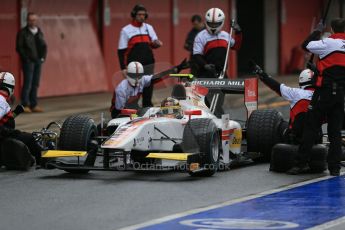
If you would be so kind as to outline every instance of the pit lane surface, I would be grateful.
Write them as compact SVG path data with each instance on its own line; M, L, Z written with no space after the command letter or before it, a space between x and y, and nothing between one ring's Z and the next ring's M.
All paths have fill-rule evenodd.
M22 172L0 171L0 204L1 210L0 214L1 230L24 229L44 230L49 229L116 229L144 222L161 217L189 210L208 206L240 198L323 176L327 174L295 176L273 173L268 171L268 164L252 164L220 173L210 178L191 178L188 174L177 172L156 173L120 172L92 172L88 175L73 175L57 170L32 170L28 172ZM230 114L233 119L243 119L244 110L233 109ZM277 107L284 115L288 115L287 107ZM266 100L268 108L275 100L271 99ZM96 112L90 112L96 116ZM244 218L247 213L243 213Z

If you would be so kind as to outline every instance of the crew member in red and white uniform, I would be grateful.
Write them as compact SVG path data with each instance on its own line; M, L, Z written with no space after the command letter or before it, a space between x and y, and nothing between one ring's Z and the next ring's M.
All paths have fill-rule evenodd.
M36 163L39 164L41 157L41 148L35 141L31 133L22 132L16 129L15 128L15 122L14 118L19 114L24 111L24 107L21 105L17 106L15 110L12 111L10 106L8 102L9 102L10 98L13 94L15 85L15 78L11 73L7 72L0 72L0 141L1 141L7 138L13 138L21 141L29 148L30 152L36 159ZM1 158L0 160L0 167L1 165Z
M233 27L235 34L234 38L230 38L230 36L228 32L222 30L224 25L225 15L221 9L217 8L210 8L206 13L205 17L206 25L206 29L199 32L194 41L193 50L193 59L196 63L198 67L198 73L197 77L212 78L216 78L220 75L223 70L225 62L228 43L230 40L230 45L231 49L235 50L239 50L241 46L242 38L242 33L240 28L237 22ZM222 107L224 99L224 95L221 93L215 111L216 115L222 115ZM206 104L211 107L211 102L214 95L210 92L206 99ZM226 72L224 77L227 78Z
M122 28L120 35L118 47L118 55L121 69L124 73L127 66L130 62L135 61L140 62L144 66L144 70L145 74L149 75L154 73L154 65L155 61L153 53L153 50L162 46L162 42L158 38L156 32L150 24L145 23L145 20L149 17L146 9L143 5L137 4L131 12L132 22L126 26ZM149 87L144 88L143 95L143 106L148 107L152 106L151 98L153 89L152 86L147 86Z
M300 88L295 88L287 86L277 81L266 73L258 66L256 64L254 73L255 72L263 83L279 95L290 103L290 113L288 130L284 131L284 140L288 142L299 143L302 137L305 119L306 113L314 92L315 88L312 83L312 79L314 74L310 69L306 69L301 72L299 76L299 84Z
M299 152L296 161L296 165L287 173L291 174L300 174L309 170L308 165L311 149L315 141L316 135L322 123L322 117L326 117L328 123L327 130L330 143L328 154L328 169L331 176L338 176L340 173L340 163L342 150L341 147L341 130L343 121L344 105L345 77L345 19L335 19L331 21L332 36L321 40L316 40L321 34L323 26L318 30L312 33L303 44L303 48L312 53L319 55L319 59L317 65L318 71L318 75L316 79L316 89L313 95L307 116L302 139L302 143L299 148Z
M180 64L165 71L152 75L146 75L142 64L138 62L133 62L129 63L126 73L126 79L122 80L118 85L115 90L112 98L110 110L112 118L116 118L120 113L122 109L127 108L138 109L139 107L138 102L145 88L158 82L164 77L171 73L178 73L184 69L189 68L189 64L185 58Z

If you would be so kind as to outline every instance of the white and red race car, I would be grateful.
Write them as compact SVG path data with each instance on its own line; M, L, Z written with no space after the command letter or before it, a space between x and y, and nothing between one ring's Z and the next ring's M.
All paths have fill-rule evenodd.
M272 146L279 141L281 131L279 130L283 120L280 114L273 110L257 110L258 98L258 83L256 78L241 80L217 79L200 79L192 81L182 81L174 87L171 96L178 99L183 113L179 118L162 116L160 107L152 107L147 109L138 116L136 110L123 109L121 113L128 116L110 120L107 124L108 136L98 136L96 126L92 119L83 115L72 116L66 119L62 126L57 150L46 151L43 155L46 168L56 168L71 172L87 172L91 170L108 170L112 171L129 170L184 170L195 176L212 176L219 168L226 168L233 164L252 160L269 158ZM225 93L244 94L244 103L247 109L248 119L244 127L238 122L230 119L229 114L224 114L218 119L205 104L205 95L213 88ZM101 164L96 161L97 157L102 157ZM179 74L180 79L190 76Z

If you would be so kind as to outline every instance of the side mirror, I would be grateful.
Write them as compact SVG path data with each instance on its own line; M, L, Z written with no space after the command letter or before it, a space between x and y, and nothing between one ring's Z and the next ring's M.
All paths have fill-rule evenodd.
M120 113L121 115L125 115L130 116L131 119L135 118L136 113L137 115L137 110L135 109L122 109Z

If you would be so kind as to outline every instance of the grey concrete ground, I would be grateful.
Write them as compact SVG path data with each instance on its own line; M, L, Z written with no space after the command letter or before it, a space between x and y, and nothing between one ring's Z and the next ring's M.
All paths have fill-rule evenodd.
M0 171L0 208L0 230L31 230L62 229L66 230L105 229L110 230L147 221L153 219L188 210L207 206L261 192L321 176L326 174L295 176L268 172L268 164L253 164L219 173L210 178L191 178L187 174L178 172L158 173L116 172L92 172L88 175L73 175L57 170L32 170L28 172ZM59 121L70 115L80 113L86 113L98 120L100 111L107 112L112 94L102 93L98 94L53 98L41 99L40 103L45 110L43 114L24 114L17 118L18 128L28 131L39 129L52 120ZM262 107L276 107L287 116L288 109L280 104L282 100L265 87L260 86L260 100ZM156 104L171 92L170 90L156 90L154 100ZM240 119L244 111L235 106L231 111L231 115ZM278 79L296 85L297 78L287 77ZM225 103L230 108L233 104L240 103L241 97Z

